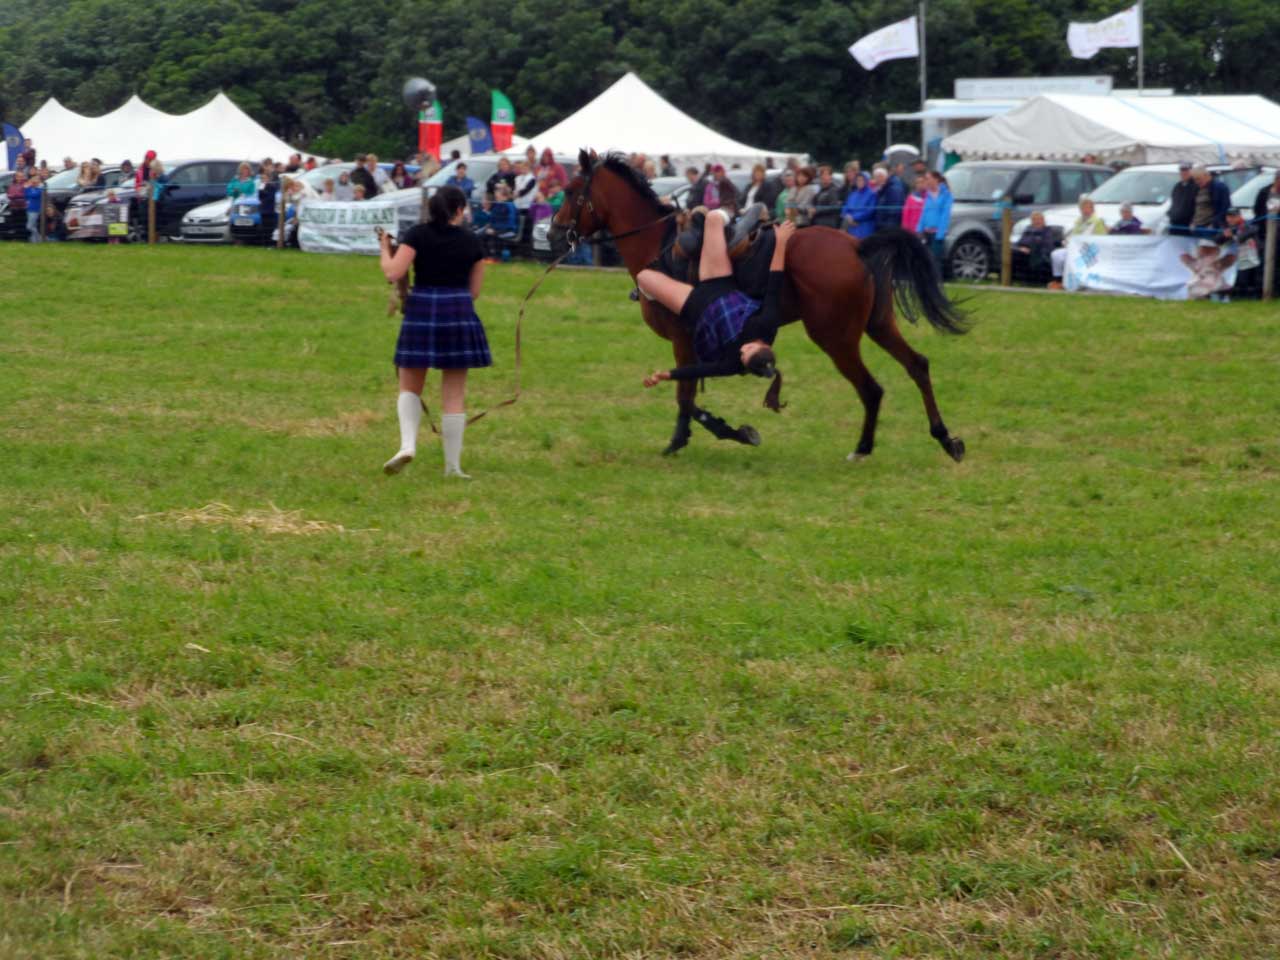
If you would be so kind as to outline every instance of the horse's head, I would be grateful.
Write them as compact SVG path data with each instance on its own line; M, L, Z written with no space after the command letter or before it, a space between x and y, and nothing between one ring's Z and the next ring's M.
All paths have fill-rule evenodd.
M574 244L608 226L607 217L598 197L594 176L599 160L597 152L584 149L579 154L579 167L569 184L565 189L563 202L552 222L549 237L553 249L568 244Z

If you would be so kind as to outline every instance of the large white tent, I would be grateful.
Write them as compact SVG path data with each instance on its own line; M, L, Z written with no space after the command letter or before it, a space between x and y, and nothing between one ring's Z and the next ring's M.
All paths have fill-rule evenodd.
M548 147L558 154L576 155L580 148L591 148L603 153L612 149L626 153L643 152L654 158L666 154L677 164L701 164L712 162L749 164L763 161L768 157L785 160L794 154L742 144L706 126L678 109L660 96L634 73L629 72L593 100L569 117L531 139L539 151ZM805 155L796 153L798 159L806 159Z
M155 150L162 161L208 157L259 160L267 156L282 160L296 150L258 124L221 91L208 102L190 113L175 116L153 108L135 95L115 111L99 117L87 117L69 110L52 97L21 127L24 136L31 138L41 157L53 162L69 155L76 162L96 157L107 163L117 163L126 158L139 162L146 150Z
M1074 160L1090 153L1107 162L1156 163L1187 160L1204 163L1280 163L1280 105L1258 95L1145 97L1049 94L1033 98L1009 112L981 122L943 141L943 150L959 154L963 159L1035 159Z

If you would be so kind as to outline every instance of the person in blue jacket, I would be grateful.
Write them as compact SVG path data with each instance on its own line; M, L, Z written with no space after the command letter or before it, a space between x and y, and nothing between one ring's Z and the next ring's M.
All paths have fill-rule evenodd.
M851 235L860 239L871 236L875 228L876 192L871 188L869 178L866 173L859 171L853 178L850 190L846 198L841 211L842 222L846 231Z
M878 193L875 220L877 229L900 226L907 196L907 188L900 175L904 167L900 162L893 169L888 171L888 177Z
M26 182L23 193L26 204L26 222L29 242L38 243L43 241L40 226L40 217L44 199L44 191L41 178L38 173L33 175Z
M925 174L926 197L924 207L917 226L917 230L928 247L940 274L942 270L945 237L949 228L953 198L944 174L932 169Z

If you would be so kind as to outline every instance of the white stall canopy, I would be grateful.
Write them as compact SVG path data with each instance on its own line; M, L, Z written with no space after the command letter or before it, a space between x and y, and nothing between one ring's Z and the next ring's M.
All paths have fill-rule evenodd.
M1090 153L1105 162L1148 163L1187 161L1205 163L1280 163L1280 105L1258 95L1145 97L1113 95L1109 97L1051 94L1034 98L1008 112L982 122L943 140L943 150L959 154L963 159L1031 159L1076 160Z
M771 157L782 161L792 156L805 161L807 156L741 144L704 125L669 103L633 73L629 72L576 113L531 139L539 152L548 147L558 154L576 155L581 148L628 153L644 153L655 160L666 154L677 164L704 164L708 162L753 164Z
M78 162L96 157L109 164L128 158L137 164L148 150L155 150L162 161L207 157L260 160L268 156L281 161L297 150L262 127L220 91L208 102L190 113L175 115L162 112L134 95L117 110L99 117L87 117L69 110L52 97L21 127L25 136L31 138L40 156L53 162L67 156Z

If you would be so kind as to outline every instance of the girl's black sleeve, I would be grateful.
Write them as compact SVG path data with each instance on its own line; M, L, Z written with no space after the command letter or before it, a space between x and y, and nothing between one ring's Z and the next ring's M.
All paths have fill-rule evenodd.
M719 360L676 368L669 371L670 379L674 381L691 380L739 375L745 371L736 354Z

